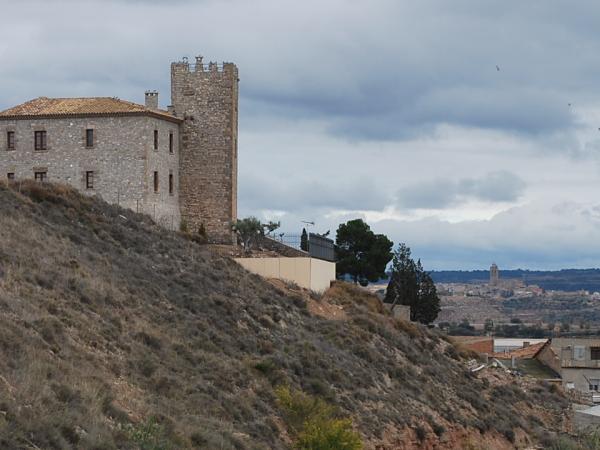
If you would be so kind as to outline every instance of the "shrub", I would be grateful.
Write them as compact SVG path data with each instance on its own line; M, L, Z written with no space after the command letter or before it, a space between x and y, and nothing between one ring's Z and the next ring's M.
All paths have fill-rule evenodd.
M425 439L427 434L426 430L423 426L419 425L418 424L415 428L415 432L417 439L421 442L423 442Z
M362 442L359 434L352 429L352 420L335 418L336 409L319 398L309 396L299 391L292 391L287 387L280 386L275 391L279 405L283 411L286 423L295 439L294 448L305 450L357 450L362 449Z
M352 423L350 419L331 419L321 423L313 420L307 422L302 432L298 434L295 448L305 450L358 450L363 448L361 440L358 434L352 428Z
M435 434L439 437L441 437L444 433L446 430L444 426L436 422L435 422L431 424L430 424Z
M157 423L154 418L150 418L149 420L135 425L130 424L125 427L125 430L130 440L139 446L139 450L165 450L170 449L164 436L165 432L163 426Z
M196 234L192 236L192 240L197 243L203 245L208 243L208 238L207 234L206 229L203 223L202 222L198 228L198 229Z
M188 233L188 229L189 230L187 221L184 219L182 219L180 223L180 231L183 233Z

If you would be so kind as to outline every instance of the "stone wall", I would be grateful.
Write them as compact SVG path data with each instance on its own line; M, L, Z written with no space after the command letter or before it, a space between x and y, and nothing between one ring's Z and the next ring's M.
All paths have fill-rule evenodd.
M543 364L550 368L558 374L561 374L561 369L560 360L553 346L549 344L544 345L540 351L536 354L535 358Z
M170 228L179 226L179 200L177 195L178 165L178 124L146 116L116 117L0 120L0 178L5 179L8 173L14 173L16 179L33 179L35 172L47 171L47 180L70 185L89 195L98 195L108 202L115 203L133 210L150 214L158 222ZM47 150L39 151L34 150L34 132L44 130L47 134ZM7 131L15 131L16 145L14 150L7 150ZM94 147L86 148L85 129L94 129ZM168 195L168 172L174 173L175 196ZM94 172L93 189L86 189L86 174L89 170ZM159 171L159 193L155 195L153 187L153 171ZM168 132L174 132L174 154L169 154ZM153 129L159 129L159 151L154 150Z
M181 218L180 214L179 185L179 154L178 150L179 128L177 124L154 118L149 118L142 131L146 157L144 184L145 183L144 212L152 216L156 222L168 229L179 230ZM158 193L154 193L154 171L158 171L159 177L159 188ZM154 149L154 129L159 131L159 144L158 151ZM173 175L173 194L169 194L169 174ZM169 133L173 133L173 154L169 150Z
M392 310L392 304L388 303L383 303L384 307L391 313L394 318L398 318L406 321L410 321L410 314L411 310L409 305L404 305L396 304Z
M186 221L193 232L204 225L210 242L231 244L235 243L235 237L230 224L237 219L237 140L238 118L238 69L234 64L226 63L221 67L212 63L208 66L203 66L201 58L197 58L196 64L191 65L186 62L173 63L171 67L171 96L173 112L178 118L184 119L181 130L180 151L180 202L182 219Z

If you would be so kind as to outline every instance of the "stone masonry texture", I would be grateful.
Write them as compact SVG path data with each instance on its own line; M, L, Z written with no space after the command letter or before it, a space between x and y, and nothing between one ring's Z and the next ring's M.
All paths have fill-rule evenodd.
M179 124L151 117L135 116L133 117L53 118L0 120L0 177L6 179L8 173L14 173L15 180L33 178L35 172L47 172L47 181L68 184L90 195L98 195L108 202L117 203L124 207L149 214L159 223L169 228L178 228L180 219L177 189L178 175L178 153L175 147L172 155L168 148L168 135L173 132L176 146L179 130ZM34 147L34 132L44 130L47 134L47 150L36 151ZM94 129L94 145L90 148L86 147L85 133L87 129ZM8 150L7 131L15 132L15 150ZM168 193L168 176L170 172L174 174L174 196ZM86 189L86 174L93 171L93 189ZM154 171L159 173L159 192L154 193ZM159 131L159 150L154 150L154 129Z
M174 116L184 120L181 126L180 161L180 201L182 218L193 232L204 226L211 242L226 244L235 243L235 237L230 225L237 219L237 140L238 118L238 68L230 62L219 66L212 62L206 67L198 57L195 64L191 65L186 61L173 63L171 67L171 97Z
M15 180L33 178L35 172L46 172L48 181L68 184L89 195L97 195L108 201L151 216L158 223L168 229L179 229L183 220L192 233L204 227L210 242L235 245L235 237L230 225L237 219L238 68L232 63L203 65L200 57L196 64L190 65L185 61L171 64L172 99L173 106L169 107L170 117L153 114L124 115L107 112L101 115L87 114L33 117L29 115L0 117L0 180L13 173ZM36 152L34 142L34 131L46 131L48 149ZM158 92L148 91L146 95L146 107L158 112ZM86 148L86 132L89 128L94 130L94 146ZM8 132L14 132L16 148L8 149ZM93 188L86 187L86 172L93 172ZM158 150L154 146L154 130L158 130ZM173 137L173 152L169 150L170 133ZM155 192L155 171L159 187ZM168 188L172 176L173 192Z

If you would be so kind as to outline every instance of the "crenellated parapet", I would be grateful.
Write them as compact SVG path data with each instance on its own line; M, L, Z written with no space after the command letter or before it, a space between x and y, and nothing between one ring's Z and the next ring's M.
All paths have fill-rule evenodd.
M175 116L185 120L181 127L180 147L180 200L182 217L192 231L202 226L206 231L211 242L232 243L234 239L230 224L237 219L237 141L238 119L238 69L234 63L226 63L218 64L214 62L204 64L202 56L198 56L193 64L186 59L171 64L171 89L172 111Z

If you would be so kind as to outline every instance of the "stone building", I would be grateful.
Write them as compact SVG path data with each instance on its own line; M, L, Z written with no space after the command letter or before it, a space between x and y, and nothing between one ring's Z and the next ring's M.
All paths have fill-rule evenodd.
M0 176L10 180L31 179L69 184L91 195L98 195L107 201L150 215L160 224L171 229L178 229L183 221L193 233L203 228L211 242L232 243L234 238L230 224L237 219L237 148L238 70L232 63L203 65L200 57L193 65L185 60L171 64L171 97L173 105L167 111L159 109L158 92L146 92L145 106L113 98L39 98L0 112Z
M600 390L600 338L553 338L537 353L536 358L561 376L563 386L567 389L574 389L581 392L598 394Z
M490 268L490 283L488 283L492 286L497 286L499 281L499 270L498 266L494 263L493 263Z

